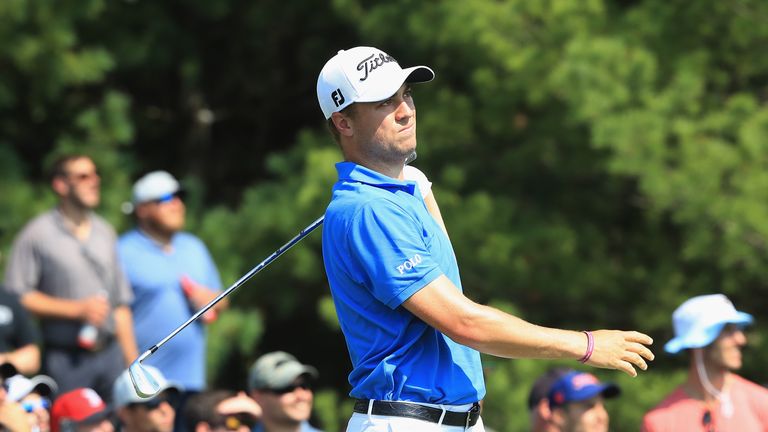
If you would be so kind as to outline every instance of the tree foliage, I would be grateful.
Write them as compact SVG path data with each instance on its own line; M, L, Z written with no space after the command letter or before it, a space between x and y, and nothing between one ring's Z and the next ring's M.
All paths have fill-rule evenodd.
M189 229L205 238L227 286L321 215L327 202L340 155L324 128L315 97L315 79L322 65L336 50L362 44L379 46L405 64L428 64L438 72L435 82L415 88L419 119L419 159L414 163L430 176L456 251L467 295L484 303L501 304L536 324L572 328L633 328L653 335L658 360L636 380L599 370L601 378L618 382L626 391L610 408L614 430L636 430L641 415L682 379L683 361L663 355L662 344L671 337L670 314L681 301L695 294L723 292L758 319L742 374L758 382L767 382L768 346L760 334L765 329L768 223L768 60L758 55L768 40L768 3L756 0L645 1L489 0L443 2L338 0L332 2L238 1L7 1L0 3L0 173L0 251L6 252L24 222L53 203L43 171L57 153L75 151L94 155L103 174L103 213L122 231L132 222L120 213L120 204L129 198L131 180L149 169L168 169L182 179L189 192ZM335 431L348 415L348 359L328 295L317 234L311 235L233 295L233 312L210 330L213 340L238 340L235 345L211 344L209 363L211 385L239 386L250 361L265 351L284 348L322 370L317 416ZM486 424L504 432L526 429L525 398L533 378L552 363L487 358Z

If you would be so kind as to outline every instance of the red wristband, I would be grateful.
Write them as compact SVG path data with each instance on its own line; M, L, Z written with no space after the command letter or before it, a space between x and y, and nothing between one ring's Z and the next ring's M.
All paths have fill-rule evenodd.
M591 331L583 331L587 337L587 348L584 356L580 359L579 358L579 362L584 363L586 363L591 357L593 353L594 347L594 338Z

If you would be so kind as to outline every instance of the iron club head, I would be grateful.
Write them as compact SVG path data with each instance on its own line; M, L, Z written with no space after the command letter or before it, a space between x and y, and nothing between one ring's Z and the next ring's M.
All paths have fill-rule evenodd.
M160 385L150 373L145 369L141 363L141 361L149 355L152 351L147 351L132 362L128 369L130 378L132 382L134 389L139 396L143 398L149 398L155 396L160 390Z

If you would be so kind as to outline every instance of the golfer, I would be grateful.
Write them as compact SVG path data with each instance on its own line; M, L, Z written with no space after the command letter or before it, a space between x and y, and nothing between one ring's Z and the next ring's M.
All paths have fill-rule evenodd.
M410 84L431 81L435 73L425 65L402 69L394 58L374 47L357 47L339 52L324 65L317 82L318 102L346 160L337 164L338 177L325 216L322 245L325 268L353 367L349 377L352 397L357 399L347 431L404 430L483 431L478 402L486 395L479 352L510 358L575 359L596 367L618 369L636 377L635 366L645 370L653 355L645 345L653 343L649 336L636 332L602 330L591 332L568 331L537 326L500 311L475 303L463 295L456 258L448 237L428 211L414 181L403 180L403 162L416 148L416 111Z

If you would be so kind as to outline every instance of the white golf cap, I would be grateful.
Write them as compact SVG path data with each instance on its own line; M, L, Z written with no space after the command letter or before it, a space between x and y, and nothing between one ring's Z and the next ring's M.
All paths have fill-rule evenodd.
M113 404L115 408L120 408L128 405L132 403L144 403L153 399L151 398L142 398L136 392L133 386L128 370L124 370L121 374L115 381L113 385ZM150 365L141 365L156 381L159 385L160 389L157 394L169 389L174 389L178 391L184 391L181 385L168 381L158 368Z
M17 402L33 392L49 397L55 394L58 390L57 382L47 375L38 375L31 378L28 378L20 374L18 374L6 380L7 390L7 398L12 401Z
M179 183L172 175L165 171L154 171L145 175L135 182L133 189L133 204L139 204L158 199L167 195L179 192L181 188Z
M320 107L326 119L330 118L332 113L340 111L355 102L374 102L384 100L395 94L404 82L414 83L431 81L434 77L434 72L427 66L418 66L402 69L395 59L377 48L364 46L360 46L346 50L341 50L325 64L319 75L317 85L317 96Z
M753 317L747 313L737 311L731 301L723 294L697 296L687 300L676 309L673 314L673 325L675 333L675 337L665 344L665 350L670 353L675 354L685 349L706 347L716 339L726 324L747 325L753 323Z

